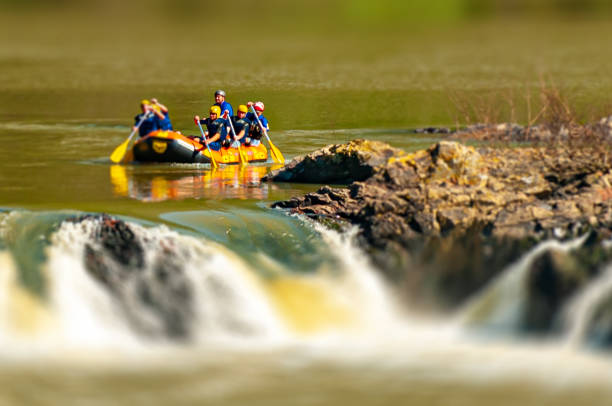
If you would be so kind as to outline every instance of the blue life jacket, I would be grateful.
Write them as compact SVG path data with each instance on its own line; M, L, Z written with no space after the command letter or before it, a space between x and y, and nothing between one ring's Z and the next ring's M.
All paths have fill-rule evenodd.
M200 124L206 125L209 134L207 138L211 138L212 137L219 132L220 136L218 142L222 142L227 136L227 128L228 124L227 120L222 118L218 118L212 121L210 118L200 119Z
M231 118L235 133L237 135L244 129L245 132L244 137L248 137L249 133L249 128L251 124L251 122L245 117L241 119L236 116L234 116Z
M268 132L269 123L267 119L263 115L257 116L253 113L249 112L246 117L251 123L250 130L251 138L260 139L263 135L263 134L257 121L258 118L262 125Z
M213 105L219 106L221 111L220 116L221 117L222 117L226 109L227 110L229 111L229 117L233 116L234 114L232 106L226 101L221 102L223 103L216 103Z
M169 118L169 112L165 111L167 112L162 113L164 114L164 119L159 119L156 115L156 117L158 121L158 125L159 129L164 130L168 130L172 131L173 129L171 122Z
M154 131L159 130L158 121L154 115L151 115L143 121L138 130L140 135L138 136L143 137L150 133L150 132ZM135 126L140 122L144 115L144 112L134 117L135 122Z

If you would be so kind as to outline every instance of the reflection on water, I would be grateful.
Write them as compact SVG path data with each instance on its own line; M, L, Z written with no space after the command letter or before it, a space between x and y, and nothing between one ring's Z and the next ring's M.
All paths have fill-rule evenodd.
M192 198L201 199L235 198L240 199L267 199L269 190L275 185L260 182L260 179L270 171L281 165L249 165L245 166L233 165L227 165L217 169L204 168L196 165L166 166L139 166L127 167L113 164L110 168L110 177L114 196L128 197L147 202L156 202L170 200L179 200Z

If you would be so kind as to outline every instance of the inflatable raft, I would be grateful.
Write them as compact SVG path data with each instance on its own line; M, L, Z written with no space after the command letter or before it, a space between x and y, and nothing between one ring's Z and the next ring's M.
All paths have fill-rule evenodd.
M135 142L131 151L133 155L132 160L143 162L152 162L163 163L167 162L176 163L211 163L210 153L205 145L186 137L179 133L171 131L158 130L151 133ZM239 152L237 148L223 148L218 151L211 151L216 162L220 164L240 164ZM247 162L264 162L268 160L267 148L261 143L257 146L241 146L247 158Z

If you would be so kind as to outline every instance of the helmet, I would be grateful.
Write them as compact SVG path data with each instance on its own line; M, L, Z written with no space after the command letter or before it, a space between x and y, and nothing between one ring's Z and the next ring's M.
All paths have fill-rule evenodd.
M209 112L212 113L216 114L218 116L220 115L221 111L220 107L215 105L213 105L212 107L211 105Z
M248 111L248 109L246 105L239 105L238 109L238 113L239 112L247 113Z
M161 113L161 109L160 107L156 105L152 105L153 110L154 110L159 113L160 111Z
M254 104L254 109L257 111L264 111L264 103L260 101L259 101Z
M142 105L140 106L145 105L149 105L150 103L150 101L146 99L142 99L144 100L141 100L140 104Z
M214 95L216 95L214 96L220 95L224 97L226 96L226 93L222 90L217 90Z

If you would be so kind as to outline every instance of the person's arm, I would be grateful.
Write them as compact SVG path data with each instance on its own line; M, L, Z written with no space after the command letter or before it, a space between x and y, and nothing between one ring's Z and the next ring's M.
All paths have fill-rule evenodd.
M241 139L247 134L248 134L249 124L245 124L242 129L237 135L236 133L236 140L240 140Z
M164 114L156 109L151 109L151 110L155 115L156 116L161 120L163 120L165 118Z
M221 131L219 131L212 136L212 137L206 139L207 143L210 143L215 142L219 140L221 135ZM208 132L206 132L207 138L208 136Z
M155 98L153 98L152 97L151 102L160 108L163 113L164 113L168 112L168 108L164 105L158 102L159 101Z

